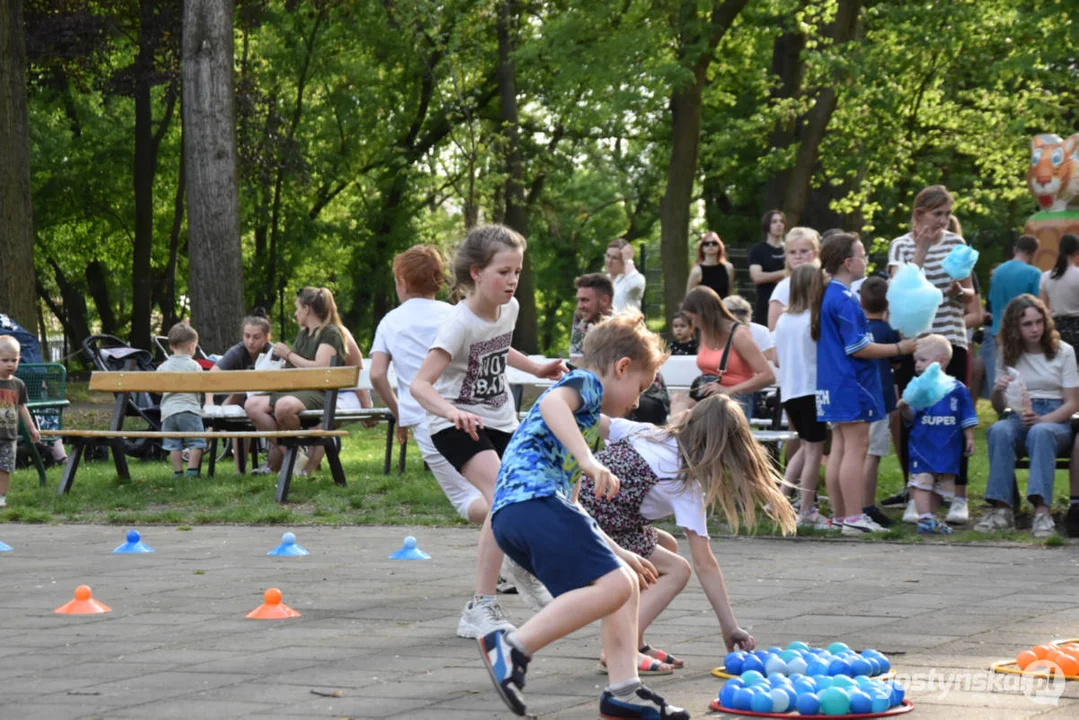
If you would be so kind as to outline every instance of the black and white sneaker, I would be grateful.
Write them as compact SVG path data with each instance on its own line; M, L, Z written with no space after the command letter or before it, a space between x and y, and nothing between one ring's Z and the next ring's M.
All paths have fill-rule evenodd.
M909 499L908 491L905 487L904 489L893 495L886 498L878 504L882 507L901 507L906 505Z
M601 695L599 716L607 720L621 720L630 718L645 720L688 720L691 716L685 709L670 705L660 696L641 684L630 696L617 696L606 690Z
M874 505L865 510L865 514L874 522L885 529L889 528L893 525L893 521L880 510L880 508Z
M496 586L496 594L517 594L517 588L512 582L499 575Z
M505 641L506 631L497 630L478 639L481 654L496 690L507 706L517 715L522 716L526 714L526 707L521 696L521 691L525 685L525 676L530 659Z

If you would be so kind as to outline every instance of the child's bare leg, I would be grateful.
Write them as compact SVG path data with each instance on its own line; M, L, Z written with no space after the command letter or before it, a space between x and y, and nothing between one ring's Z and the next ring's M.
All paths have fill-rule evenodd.
M0 470L0 496L7 496L10 486L10 475L8 472Z
M915 507L919 516L935 512L935 505L940 503L934 503L935 493L921 488L910 487L911 495L915 503Z
M189 450L188 469L191 470L199 470L201 466L201 461L204 450L201 448L193 448Z
M260 431L269 432L278 430L278 424L271 411L270 400L269 396L255 396L248 399L244 405L244 409L255 428ZM269 451L267 457L267 467L279 469L282 461L282 452L275 440L271 438Z
M803 447L799 447L788 459L784 474L785 485L781 489L784 495L790 497L793 493L799 484L799 480L802 475L805 464L805 459L806 455Z
M846 517L845 508L840 488L840 468L844 453L844 438L841 425L837 425L832 434L832 440L831 451L826 469L826 485L833 518L841 519Z
M496 591L497 581L504 555L494 539L491 527L491 519L489 511L484 520L477 546L477 567L475 593L481 595L494 595ZM461 474L482 493L489 509L492 505L494 487L501 461L494 450L486 450L472 457L461 469Z
M610 687L638 678L638 652L639 642L634 641L640 637L638 627L640 595L638 580L631 571L625 570L630 582L631 594L623 605L603 619L601 626L601 639L607 660Z
M800 477L801 496L800 513L807 516L813 509L816 499L816 491L819 481L821 459L823 452L823 443L805 441L801 452L803 456L803 465Z
M881 458L877 455L867 454L864 462L865 488L862 506L865 507L875 505L878 480L879 468Z
M182 450L174 450L170 452L170 459L173 470L175 473L179 473L183 472L183 467Z
M656 528L657 540L658 545L674 553L678 553L678 541L669 533L659 528Z
M868 446L868 422L853 422L840 425L840 433L843 437L843 455L839 470L839 483L843 498L844 508L848 516L861 513L861 502L864 491L864 464Z
M638 640L638 648L644 645L644 632L659 615L687 585L691 574L690 564L683 558L658 545L649 559L656 568L659 574L657 582L649 587L646 592L641 595L639 603Z

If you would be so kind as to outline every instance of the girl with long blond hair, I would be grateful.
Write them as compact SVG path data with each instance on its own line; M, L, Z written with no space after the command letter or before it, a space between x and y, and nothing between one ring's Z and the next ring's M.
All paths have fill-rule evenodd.
M690 565L651 523L670 516L686 532L693 567L719 622L725 648L754 649L753 637L738 626L729 602L722 572L709 543L707 517L711 508L719 509L735 533L743 522L751 530L757 526L757 507L769 506L768 513L784 534L795 532L795 513L777 487L782 481L763 448L753 439L750 426L735 400L725 395L714 395L675 416L668 425L661 427L620 419L603 419L601 434L605 433L609 443L595 457L621 480L620 491L611 499L597 498L590 479L582 477L579 502L618 545L651 560L660 577L640 598L638 639L641 671L670 672L656 663L682 668L682 660L644 643L645 630L687 585L691 572Z

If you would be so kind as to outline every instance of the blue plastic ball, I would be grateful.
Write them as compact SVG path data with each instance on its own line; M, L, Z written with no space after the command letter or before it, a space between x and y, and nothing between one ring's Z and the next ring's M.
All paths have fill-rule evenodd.
M849 713L850 707L850 697L844 690L834 687L826 689L819 694L820 708L821 712L827 715L844 715Z
M875 689L871 694L872 701L871 712L876 713L882 713L887 711L891 706L891 691L884 689Z
M764 682L764 676L760 671L752 670L748 670L741 673L741 678L747 687L749 687L760 684Z
M770 653L765 650L755 650L750 653L762 662L762 664L767 660Z
M832 677L827 675L814 675L812 678L816 684L818 692L826 688L831 687L832 683Z
M891 706L896 706L902 704L905 696L905 688L901 685L893 682L891 694Z
M282 543L288 545L294 544L296 539L294 533L290 532L285 532L282 537ZM407 538L406 540L406 547L407 545Z
M832 676L843 675L850 675L850 664L845 660L841 658L834 658L828 667L828 674Z
M763 674L765 670L764 664L760 659L753 655L747 655L743 661L742 670L742 674L748 671L755 671Z
M412 549L416 548L417 544L415 537L411 536L405 536L403 544L404 548L408 549ZM295 539L293 536L293 541Z
M734 694L740 688L736 686L732 685L728 681L721 689L718 696L718 699L721 705L728 708L734 708Z
M855 658L850 664L850 668L851 674L855 676L868 675L871 673L872 669L870 662L863 658Z
M812 676L821 675L828 675L829 664L825 663L818 659L808 663L805 674Z
M743 680L739 677L735 677L727 680L725 685L732 685L736 688L740 688L747 687Z
M805 642L799 641L793 641L788 644L787 649L792 650L809 651L809 646Z
M775 674L781 674L785 675L788 671L787 665L778 655L774 655L769 658L765 664L765 668L766 674L770 677Z
M769 692L762 691L761 693L754 693L751 702L751 710L755 712L772 712L773 700Z
M793 681L792 686L798 695L808 692L816 692L817 688L816 682L811 678L801 678Z
M868 674L874 677L881 674L881 663L877 658L873 657L868 657L864 660L868 662L871 668Z
M738 688L735 692L732 699L732 708L739 710L752 710L752 700L754 695L749 688Z
M140 534L137 530L131 529L127 534L127 542L134 544L140 542Z
M853 690L850 694L849 712L853 714L865 714L871 712L872 708L872 699L868 694L860 690Z
M850 651L850 647L846 644L841 642L834 642L829 645L827 649L830 653L834 654L838 654Z
M858 686L854 679L849 676L843 675L837 675L832 678L832 683L831 687L847 690L856 689Z
M804 658L796 657L787 662L788 671L791 675L798 674L805 674L808 670L808 664Z
M735 651L727 654L724 660L724 668L727 673L734 675L740 675L743 671L743 664L746 657L746 653L741 651Z
M778 655L784 662L789 664L791 661L799 657L799 653L793 650L788 649L781 651Z
M798 712L803 715L814 715L819 712L820 706L818 695L811 692L800 693L797 698L795 707Z
M878 657L874 655L874 659L878 660L880 667L880 674L884 674L889 672L891 668L890 661L884 656L882 655Z
M783 713L788 711L791 704L789 696L785 690L780 688L775 688L770 692L771 702L770 712L777 713Z
M772 646L767 649L768 653L777 655L783 651L783 648L776 646Z

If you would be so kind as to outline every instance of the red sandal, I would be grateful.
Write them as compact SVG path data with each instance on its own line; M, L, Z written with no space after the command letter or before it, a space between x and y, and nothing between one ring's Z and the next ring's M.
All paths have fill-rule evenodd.
M671 675L674 671L674 667L667 663L658 660L652 657L639 655L637 669L639 675L646 676L656 676ZM602 656L597 667L597 671L603 674L607 674L608 670L605 659Z
M662 663L671 665L674 669L680 669L684 667L684 661L661 649L651 647L646 644L639 649L639 653L654 658Z

